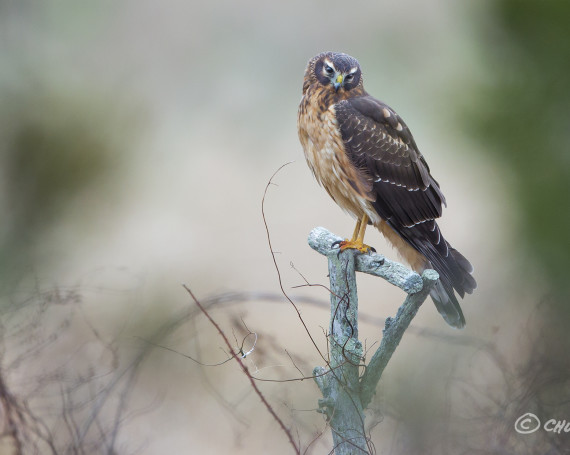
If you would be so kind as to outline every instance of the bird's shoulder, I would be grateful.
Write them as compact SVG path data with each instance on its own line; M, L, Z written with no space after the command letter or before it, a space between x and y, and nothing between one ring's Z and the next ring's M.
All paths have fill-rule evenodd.
M343 100L334 105L335 117L347 152L355 164L360 167L366 167L379 179L389 178L384 174L392 174L386 167L403 169L410 168L405 173L415 176L414 180L413 189L424 189L434 183L437 184L430 174L429 166L420 152L408 127L402 118L390 107L385 103L369 95L365 95Z
M387 139L402 143L419 153L416 143L408 127L402 118L390 106L368 94L363 95L341 100L334 105L335 114L343 131L348 135L357 134L360 132L367 131L369 136L387 136Z

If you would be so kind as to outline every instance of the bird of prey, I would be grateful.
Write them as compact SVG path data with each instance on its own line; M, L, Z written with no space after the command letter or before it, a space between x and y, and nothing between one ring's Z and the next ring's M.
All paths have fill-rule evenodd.
M371 249L363 241L367 224L373 224L398 251L401 256L418 274L428 268L436 269L440 277L430 294L439 312L451 327L462 328L466 323L455 293L462 297L476 288L476 282L471 274L473 269L469 261L444 239L435 220L441 216L445 198L437 182L432 176L426 160L420 152L409 129L402 119L392 108L368 94L364 89L361 69L357 59L342 53L324 52L311 59L305 71L301 101L298 113L298 133L309 166L318 181L338 205L357 220L352 239L341 242L340 249L355 248L364 253Z

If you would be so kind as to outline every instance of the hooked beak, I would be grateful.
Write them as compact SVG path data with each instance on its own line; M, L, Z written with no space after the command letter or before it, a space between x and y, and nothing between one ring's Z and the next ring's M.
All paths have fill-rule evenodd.
M339 74L333 84L336 93L338 91L341 86L343 82L343 78L344 78L342 74Z

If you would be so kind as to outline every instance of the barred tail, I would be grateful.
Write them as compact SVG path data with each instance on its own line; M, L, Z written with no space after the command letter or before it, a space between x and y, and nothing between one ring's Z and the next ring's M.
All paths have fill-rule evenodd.
M465 326L465 319L455 293L462 298L467 294L471 294L477 285L472 275L473 268L468 260L444 239L435 220L427 220L426 222L409 227L400 226L394 229L405 241L425 258L425 261L417 271L421 273L425 269L430 268L437 271L440 278L430 293L437 309L449 325L459 329Z
M471 294L477 285L475 280L471 274L473 272L473 268L467 259L442 239L447 245L449 254L446 256L440 256L434 261L429 261L425 268L433 268L439 273L440 278L436 284L431 290L430 295L438 311L449 325L459 329L465 327L465 319L458 301L456 297L455 292L462 298L466 294Z

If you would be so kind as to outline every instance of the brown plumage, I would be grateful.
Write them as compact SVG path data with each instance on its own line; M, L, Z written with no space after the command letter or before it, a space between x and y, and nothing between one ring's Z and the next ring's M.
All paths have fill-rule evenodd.
M466 323L454 292L462 297L475 289L476 283L471 274L473 269L470 263L443 238L435 219L441 216L445 198L405 123L390 107L369 95L364 89L361 70L357 60L343 53L326 52L318 55L309 61L303 83L303 95L298 112L298 131L308 164L318 181L338 205L358 221L352 241L347 241L344 246L365 251L368 247L362 244L366 223L375 225L393 245L414 270L420 273L427 268L433 268L439 273L440 279L430 294L438 310L450 325L461 329Z

